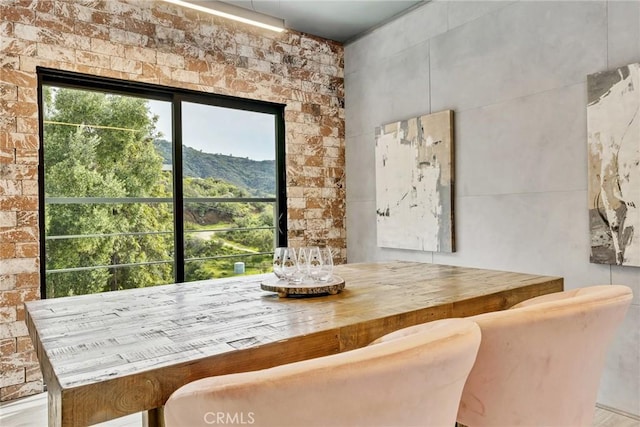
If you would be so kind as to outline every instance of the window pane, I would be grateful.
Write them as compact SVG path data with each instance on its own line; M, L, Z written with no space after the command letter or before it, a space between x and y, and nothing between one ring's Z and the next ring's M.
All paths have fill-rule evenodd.
M48 297L70 295L154 285L173 282L173 240L172 175L171 168L163 167L163 158L154 142L157 136L155 126L157 118L150 112L146 99L85 90L44 86L43 90L44 108L45 263Z
M270 271L271 253L275 244L274 212L276 191L276 169L275 154L276 150L275 115L186 102L182 104L183 154L183 172L185 248L185 281L229 276L243 271L246 275ZM244 269L238 269L237 262L244 262Z

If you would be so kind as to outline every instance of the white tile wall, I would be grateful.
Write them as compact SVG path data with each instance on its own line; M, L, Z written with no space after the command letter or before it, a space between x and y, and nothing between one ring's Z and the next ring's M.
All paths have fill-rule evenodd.
M368 132L372 132L376 126L408 118L429 110L429 50L428 43L421 43L390 56L383 61L369 64L364 70L355 71L345 76L345 94L348 90L349 95L345 97L345 131L347 137L358 135ZM375 148L372 142L371 149Z
M585 81L587 74L606 69L607 36L606 2L546 2L517 2L452 30L431 40L431 61L432 107L434 111L454 107L459 110L488 105L497 102Z
M478 108L460 111L456 115L456 189L459 196L550 191L587 190L585 141L586 135L586 84L577 84ZM568 163L585 167L567 167Z
M640 305L631 305L624 322L614 339L608 354L598 396L598 403L615 408L619 408L631 414L640 414L640 405L638 380L640 376Z
M448 12L447 16L448 26L450 30L456 27L482 17L486 15L514 3L508 0L500 1L455 1L439 0L448 5Z
M610 69L626 65L635 62L640 62L640 1L610 1L608 4L608 68Z
M375 159L375 145L374 147L375 136L372 128L370 131L358 136L351 137L347 137L345 143L345 156L350 159L349 169L350 173L346 174L347 199L347 203L354 201L371 201L375 200ZM375 212L375 205L372 210Z
M629 286L632 290L634 294L634 298L632 304L640 306L640 276L639 268L629 268L618 266L611 266L611 283ZM640 330L640 322L636 325L638 330Z
M640 60L640 1L562 1L469 2L433 1L345 47L347 219L347 253L349 262L398 259L480 267L563 276L566 289L589 285L613 283L629 285L635 293L633 304L609 352L598 402L640 416L640 268L590 264L587 206L586 123L586 75ZM374 151L374 126L445 109L455 110L456 194L454 211L457 253L447 254L387 249L376 247Z
M400 52L425 42L437 35L447 31L447 2L431 2L410 13L401 16L396 20L373 32L369 35L350 44L347 48L351 50L351 54L345 57L345 75L361 69L365 66L373 65L386 62L388 58Z

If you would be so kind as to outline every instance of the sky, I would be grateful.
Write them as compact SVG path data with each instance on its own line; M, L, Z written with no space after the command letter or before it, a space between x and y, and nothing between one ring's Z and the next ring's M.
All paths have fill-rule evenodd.
M182 106L183 132L183 144L189 147L209 153L216 153L238 157L247 157L254 160L275 160L275 115L219 107L201 104L183 102ZM164 101L149 100L149 107L152 113L159 116L156 127L163 135L163 139L171 141L171 103Z

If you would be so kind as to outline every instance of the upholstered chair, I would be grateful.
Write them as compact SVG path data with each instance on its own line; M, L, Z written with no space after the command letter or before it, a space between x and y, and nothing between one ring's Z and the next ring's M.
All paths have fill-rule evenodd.
M461 392L476 355L480 340L480 332L476 323L463 319L447 319L433 322L417 333L342 353L269 368L264 370L210 377L187 384L174 392L166 403L164 412L167 427L220 425L287 426L454 426Z
M606 351L632 300L631 290L625 286L606 285L581 288L542 296L525 301L507 310L468 317L481 327L482 340L476 361L464 388L458 415L458 422L469 427L490 426L592 426L599 382L604 365Z

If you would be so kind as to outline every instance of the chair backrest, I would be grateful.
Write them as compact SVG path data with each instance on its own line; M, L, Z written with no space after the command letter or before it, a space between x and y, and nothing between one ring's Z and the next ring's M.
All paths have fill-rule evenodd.
M468 317L481 327L482 341L475 364L465 385L458 414L458 422L468 426L591 426L594 414L598 388L608 346L632 299L631 290L625 286L605 285L581 288L547 295L525 301L507 310Z
M476 355L480 342L480 332L476 323L463 319L448 319L433 322L420 333L342 353L256 371L211 377L189 383L174 392L165 405L164 413L166 426L254 425L261 426L349 426L454 425L461 392Z

